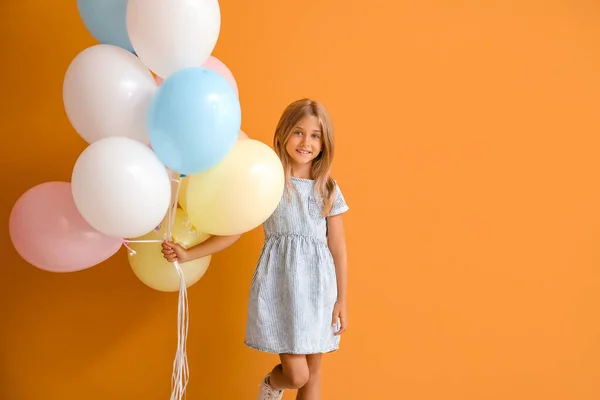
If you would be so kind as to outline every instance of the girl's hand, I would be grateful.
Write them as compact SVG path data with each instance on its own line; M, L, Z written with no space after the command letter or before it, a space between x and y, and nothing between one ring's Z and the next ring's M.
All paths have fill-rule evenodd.
M333 317L333 326L337 328L338 320L340 324L339 329L335 334L337 336L341 335L346 331L348 327L347 310L346 302L338 300L334 306Z
M178 244L167 241L162 242L162 248L161 253L162 251L164 257L167 261L172 262L178 261L180 263L184 263L189 261L187 255L187 250Z

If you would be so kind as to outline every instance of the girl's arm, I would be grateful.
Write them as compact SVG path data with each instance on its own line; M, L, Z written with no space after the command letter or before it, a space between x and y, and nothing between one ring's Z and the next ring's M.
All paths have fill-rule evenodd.
M211 255L223 250L232 245L242 236L240 235L233 235L231 236L212 236L203 242L193 247L186 249L180 245L175 243L166 241L162 243L162 252L165 258L170 262L178 261L178 262L182 263L201 258Z
M333 315L333 326L337 325L339 317L341 325L339 331L335 334L339 335L345 332L348 326L347 309L347 261L346 246L342 214L327 218L328 232L328 240L329 248L333 257L336 271L337 287L338 296Z

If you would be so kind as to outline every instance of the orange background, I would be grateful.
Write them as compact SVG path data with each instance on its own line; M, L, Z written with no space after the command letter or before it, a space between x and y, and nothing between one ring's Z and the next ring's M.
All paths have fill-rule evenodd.
M351 207L346 219L350 270L350 329L343 339L342 350L325 358L323 399L498 400L593 400L600 398L600 246L600 139L600 7L597 2L400 0L385 2L323 0L302 2L221 0L223 25L215 54L231 68L240 88L244 132L269 144L280 112L291 101L306 95L322 101L332 113L338 134L335 173ZM106 262L83 272L61 275L44 272L25 263L13 250L7 231L10 208L26 189L48 180L69 180L73 164L85 145L69 124L63 109L61 91L65 69L80 50L95 44L78 17L75 0L45 1L3 1L0 26L2 94L2 253L5 258L0 268L0 398L10 400L167 399L176 339L177 294L156 293L139 282L129 268L124 250ZM204 278L190 289L191 324L188 345L191 374L188 399L254 399L258 382L277 359L243 347L248 288L263 236L259 228L216 257Z

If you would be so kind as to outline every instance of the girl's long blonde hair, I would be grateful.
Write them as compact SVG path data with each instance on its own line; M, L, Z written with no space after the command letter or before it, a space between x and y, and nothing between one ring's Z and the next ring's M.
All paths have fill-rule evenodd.
M292 165L291 158L286 150L287 142L300 120L307 116L313 116L318 119L321 131L322 143L322 151L313 161L311 172L311 179L315 181L315 195L319 195L323 200L323 216L326 216L330 211L333 205L334 197L334 182L330 175L334 152L334 132L332 123L329 115L325 108L318 102L304 98L296 101L288 105L282 114L276 128L273 143L274 148L282 162L284 168L287 187L290 188L291 166Z

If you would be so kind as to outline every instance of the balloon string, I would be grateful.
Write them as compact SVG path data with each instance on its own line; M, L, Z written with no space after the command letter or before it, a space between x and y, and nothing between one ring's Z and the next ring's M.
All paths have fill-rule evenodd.
M163 241L161 240L133 240L123 239L122 242L124 246L128 249L130 255L132 255L132 256L136 254L135 250L128 245L131 243L160 243Z
M173 365L172 382L172 391L170 400L180 400L185 398L185 392L189 379L189 367L187 358L186 345L189 323L189 311L186 285L183 272L179 263L175 260L174 265L180 278L180 284L178 310L178 341L176 354Z
M172 181L176 183L176 187L174 199L172 206L172 208L169 212L168 218L167 235L168 240L172 240L172 226L173 226L177 210L178 201L178 197L180 189L180 185L181 181L180 179L172 179Z
M159 233L160 228L161 230L161 225L159 224L155 229L154 231L153 231L157 238L163 239L161 241L161 243L164 239Z
M189 322L189 310L186 284L183 272L178 261L173 263L180 279L180 283L178 305L177 331L178 338L176 354L173 364L172 383L172 391L170 400L181 400L185 398L185 393L189 379L189 367L187 359L186 345ZM170 241L172 238L172 229L176 215L181 179L172 179L177 184L173 204L168 216L167 237Z
M136 254L136 251L134 250L129 246L128 245L129 242L125 240L123 240L123 245L128 249L129 255L133 256L134 255Z

